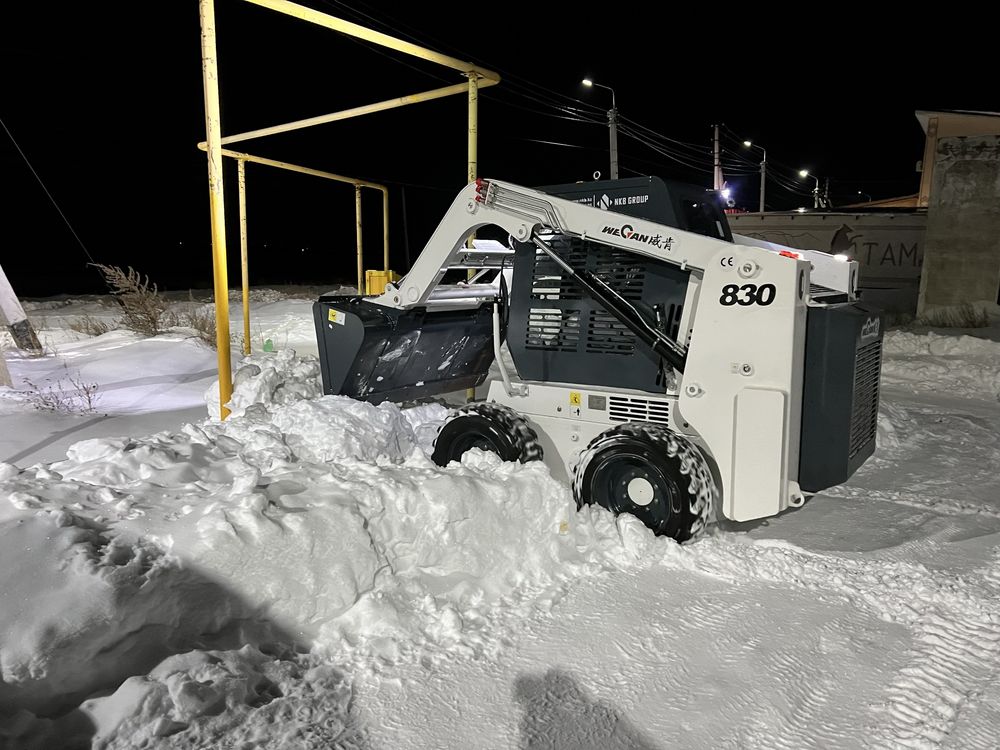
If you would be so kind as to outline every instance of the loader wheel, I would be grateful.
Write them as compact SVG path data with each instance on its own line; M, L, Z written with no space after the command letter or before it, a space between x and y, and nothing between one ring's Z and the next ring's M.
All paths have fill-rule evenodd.
M457 410L441 429L436 439L432 460L440 466L446 466L453 461L459 461L464 453L473 448L496 453L503 461L518 461L523 463L542 459L543 454L535 432L521 415L508 407L492 403L481 402L468 405Z
M617 514L629 513L637 517L656 534L668 536L680 542L694 538L702 533L713 512L717 491L709 466L697 446L661 425L641 423L627 423L606 431L592 440L583 453L574 471L573 490L578 507L595 503Z

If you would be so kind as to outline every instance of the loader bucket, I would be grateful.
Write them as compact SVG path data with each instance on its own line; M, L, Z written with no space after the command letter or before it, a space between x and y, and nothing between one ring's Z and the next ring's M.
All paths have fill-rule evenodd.
M314 314L325 394L344 395L374 403L411 400L474 387L482 383L493 360L492 308L489 302L470 310L445 310L429 312L425 309L397 310L372 303L360 297L326 295L314 303Z

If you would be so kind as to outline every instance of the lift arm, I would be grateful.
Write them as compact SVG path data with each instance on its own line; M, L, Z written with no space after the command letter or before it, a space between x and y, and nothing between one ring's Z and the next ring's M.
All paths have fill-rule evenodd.
M528 188L500 181L480 179L464 188L458 195L408 274L372 301L385 306L404 309L419 306L434 306L433 291L449 267L468 263L465 239L481 227L493 224L505 229L517 241L531 242L535 236L551 232L581 238L673 264L700 274L719 258L720 252L735 247L726 241L569 201ZM738 243L743 255L789 254L809 261L823 285L844 292L853 298L856 287L857 262L840 262L826 254L797 250L740 237Z
M384 306L404 308L432 304L432 292L448 268L459 263L466 251L464 245L466 238L482 226L497 224L517 240L530 243L535 235L553 232L586 239L695 270L703 269L729 243L700 235L564 200L527 188L498 181L476 180L461 191L431 237L410 272L399 282L373 301Z

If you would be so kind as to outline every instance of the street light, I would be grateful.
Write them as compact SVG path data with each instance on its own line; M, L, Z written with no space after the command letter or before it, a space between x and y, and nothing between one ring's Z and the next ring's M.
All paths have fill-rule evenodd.
M815 186L813 190L814 204L814 208L820 208L819 178L812 174L806 169L799 170L799 175L801 178L812 177L815 181Z
M871 203L872 201L872 196L858 189L857 193L859 196L863 196L867 198L867 202Z
M765 190L766 168L766 148L755 144L748 140L744 140L743 145L748 148L759 148L763 153L763 157L760 166L760 184L759 207L760 214L765 212Z
M611 91L612 99L612 108L608 112L608 117L610 140L610 173L611 179L618 179L619 175L618 162L617 130L618 118L618 112L616 104L615 93L613 88L595 82L589 78L584 78L581 83L587 87L599 87Z

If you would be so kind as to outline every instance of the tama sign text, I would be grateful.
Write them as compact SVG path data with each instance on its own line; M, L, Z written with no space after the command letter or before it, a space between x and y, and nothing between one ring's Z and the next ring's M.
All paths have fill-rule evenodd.
M602 233L627 239L637 242L650 245L669 252L672 248L674 241L672 237L665 237L660 234L644 234L635 230L630 224L624 224L619 227L615 226L605 225L602 229Z

